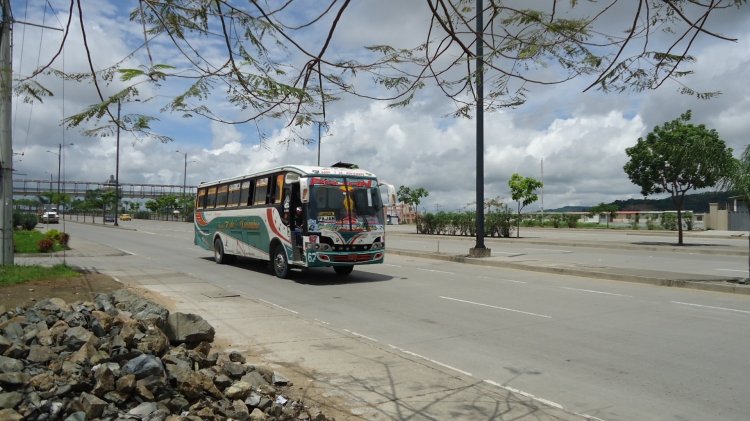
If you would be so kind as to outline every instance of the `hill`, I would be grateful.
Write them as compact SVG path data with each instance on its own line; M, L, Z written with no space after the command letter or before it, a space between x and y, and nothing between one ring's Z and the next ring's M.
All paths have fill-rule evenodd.
M730 192L706 192L686 195L684 201L683 210L698 213L705 213L709 212L709 203L714 203L729 202L729 198L737 194ZM619 210L658 211L676 210L670 196L662 199L637 199L617 200L610 203L616 205ZM567 206L556 209L547 210L549 212L575 212L588 211L593 205L591 206Z

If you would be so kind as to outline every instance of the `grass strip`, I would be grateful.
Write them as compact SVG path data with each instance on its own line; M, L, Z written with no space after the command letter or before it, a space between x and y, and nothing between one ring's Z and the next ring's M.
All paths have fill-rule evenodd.
M65 278L80 276L80 273L65 264L59 264L51 267L46 267L34 265L24 266L26 265L6 265L0 266L0 286L13 284L36 280L40 280L58 278L64 277Z

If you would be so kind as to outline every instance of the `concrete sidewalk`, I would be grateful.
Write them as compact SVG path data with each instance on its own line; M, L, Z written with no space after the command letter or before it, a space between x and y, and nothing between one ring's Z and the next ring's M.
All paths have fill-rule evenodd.
M474 245L474 238L439 235L416 234L414 225L388 225L387 238L395 237L428 239L437 241L442 252L389 247L386 253L478 265L586 277L598 279L633 282L663 286L678 287L729 293L750 294L750 285L740 283L746 280L740 277L705 275L681 272L677 270L656 270L581 264L565 262L514 261L505 255L494 255L482 258L468 257L468 249ZM744 256L748 255L748 233L728 231L686 231L684 246L678 246L668 241L620 241L623 237L666 237L673 236L676 242L676 232L664 232L618 230L616 240L610 241L595 240L596 232L587 233L583 230L532 229L523 228L524 237L508 239L485 237L485 244L487 248L502 241L527 244L558 246L599 249L634 249L657 252ZM589 237L570 242L570 236Z

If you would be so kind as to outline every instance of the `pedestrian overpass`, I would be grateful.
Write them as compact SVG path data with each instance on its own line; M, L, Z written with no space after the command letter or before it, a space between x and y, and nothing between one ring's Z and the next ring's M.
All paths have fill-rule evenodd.
M84 198L88 190L105 190L114 189L115 184L112 180L105 182L77 181L63 180L59 181L26 179L17 180L13 179L13 196L39 196L48 192L63 193L75 198L77 197ZM153 199L167 195L180 196L184 194L191 196L196 195L197 186L154 184L122 183L118 183L122 198L132 198Z

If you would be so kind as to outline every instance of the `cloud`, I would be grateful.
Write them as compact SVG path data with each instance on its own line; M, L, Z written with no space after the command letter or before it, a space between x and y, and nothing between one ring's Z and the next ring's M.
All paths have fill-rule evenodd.
M476 120L445 118L456 107L441 91L428 87L407 108L388 108L385 103L347 96L326 106L330 130L324 131L319 145L316 125L301 129L311 143L286 143L289 133L286 121L269 119L258 123L227 125L198 118L188 118L161 112L160 96L150 102L123 104L122 113L145 113L161 119L153 124L154 130L175 139L166 145L149 138L138 139L127 133L120 133L120 182L181 185L185 176L189 185L288 164L316 164L319 146L322 164L354 162L392 184L426 188L431 194L422 202L427 209L461 209L475 200ZM622 169L627 159L624 151L658 124L674 119L687 109L693 109L694 121L716 129L738 155L745 145L750 117L750 85L744 82L750 62L750 15L745 8L718 16L722 30L739 37L738 43L705 38L694 49L696 73L685 82L700 90L720 90L724 93L713 101L700 100L677 93L681 85L671 82L654 92L607 94L595 91L581 92L592 80L585 76L564 84L531 87L526 105L485 115L484 160L485 198L501 197L510 203L507 181L514 172L544 180L544 209L570 205L587 205L640 196L639 188L630 182ZM99 100L89 86L66 83L64 93L60 81L46 76L43 81L55 90L55 96L35 105L14 103L13 142L15 169L29 179L57 179L56 151L60 143L75 143L64 150L63 179L99 182L114 174L117 151L115 137L91 138L83 136L80 129L62 130L61 119ZM333 37L334 58L365 53L362 45L391 44L407 47L425 41L425 4L417 2L353 2ZM121 2L101 0L86 8L87 34L99 67L114 64L138 48L144 42L138 26L126 20ZM14 75L26 74L55 53L61 34L29 26L23 31L14 31ZM85 71L88 64L79 29L73 31L65 52L65 70ZM150 44L154 58L173 58L178 67L183 63L166 38L158 37ZM217 96L208 103L209 108L230 117L247 118L247 110L239 110ZM209 39L201 41L207 59L213 62L226 60L219 45ZM159 92L143 86L145 96L173 94L186 86L165 85ZM57 26L43 17L41 1L25 20ZM310 34L304 45L315 51L327 34ZM130 60L133 68L148 63L142 48ZM63 23L68 1L53 1ZM116 81L102 87L109 95L125 85ZM360 78L355 83L375 92L370 78ZM14 2L15 17L20 16L21 2ZM536 211L541 205L540 201L525 208Z

